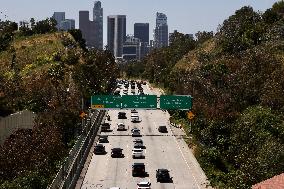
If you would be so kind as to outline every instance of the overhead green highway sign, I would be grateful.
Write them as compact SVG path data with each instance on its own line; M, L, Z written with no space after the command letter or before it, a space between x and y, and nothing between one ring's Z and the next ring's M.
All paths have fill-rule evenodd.
M151 109L157 109L157 96L155 95L123 95L122 98L122 107L120 108L138 109L136 108Z
M157 109L157 101L158 97L155 95L122 95L124 96L116 95L95 95L91 97L91 108L94 109ZM160 109L179 110L191 110L192 108L192 97L187 95L161 95L160 98L159 102L160 106Z
M117 108L121 108L121 96L117 95L95 95L91 97L91 108L94 109L99 109L112 108L110 109Z
M160 98L160 109L164 109L177 110L175 109L184 110L191 110L192 108L192 97L187 95L161 95Z

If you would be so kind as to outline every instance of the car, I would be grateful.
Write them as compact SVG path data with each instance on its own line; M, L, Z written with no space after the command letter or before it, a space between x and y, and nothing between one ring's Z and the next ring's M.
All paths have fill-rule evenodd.
M137 189L151 189L151 183L147 181L141 181L143 182L139 182L137 185Z
M162 133L167 133L168 131L167 132L167 127L165 126L159 126L158 131Z
M135 139L133 140L134 144L139 144L143 146L143 140L141 139Z
M101 131L104 132L109 130L110 128L110 123L104 123L102 124L101 125Z
M119 112L118 115L118 119L127 119L126 114L125 112Z
M131 116L131 122L136 123L137 122L141 122L141 119L140 119L138 114L134 113L132 113Z
M126 129L125 124L121 123L118 123L117 126L117 130L120 131L124 131Z
M138 114L137 110L133 109L131 111L132 114L136 114L134 113Z
M157 169L156 172L156 176L157 182L172 182L172 178L171 178L168 170L166 169Z
M120 157L124 157L123 152L122 154L123 149L119 148L112 148L111 151L111 157L115 158L113 157L119 158Z
M134 163L132 166L132 176L144 176L146 174L145 169L145 164L143 163Z
M138 158L145 158L145 156L143 154L143 149L139 148L134 148L132 151L132 155L133 159Z
M98 139L99 143L108 143L109 141L108 140L108 136L106 135L102 135L100 136L99 137L99 141Z
M133 137L140 136L141 136L140 131L139 129L135 128L131 130L132 134Z
M139 149L140 148L144 148L143 144L139 143L134 143L134 148Z
M95 145L94 149L94 153L97 154L105 154L106 153L105 148L106 147L101 144L96 144L98 145Z
M120 95L120 89L118 88L114 91L114 95Z

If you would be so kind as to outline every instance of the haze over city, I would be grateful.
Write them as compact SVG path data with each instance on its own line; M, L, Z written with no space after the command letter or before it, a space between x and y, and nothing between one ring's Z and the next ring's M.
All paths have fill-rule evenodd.
M101 0L103 11L104 21L104 45L106 45L106 34L107 28L106 24L107 16L110 15L122 14L127 16L127 34L133 34L133 24L136 22L148 22L150 31L150 39L153 39L153 30L155 26L155 16L156 12L162 12L167 15L168 19L169 32L173 32L173 30L177 30L180 32L194 34L199 31L216 31L217 27L229 16L233 14L237 9L247 5L252 6L256 10L263 11L272 6L272 4L276 2L276 0L236 0L228 2L227 0L218 0L214 1L210 0L203 0L199 1L195 0L179 0L175 1L171 0L145 0L141 1L133 0ZM38 1L30 0L20 1L22 0L12 0L3 2L0 11L3 12L2 19L6 14L9 20L17 21L28 20L33 16L37 21L52 16L53 12L66 12L66 18L73 18L76 22L76 28L79 28L79 10L85 10L92 11L94 1L61 0ZM92 19L92 15L90 15L90 19Z

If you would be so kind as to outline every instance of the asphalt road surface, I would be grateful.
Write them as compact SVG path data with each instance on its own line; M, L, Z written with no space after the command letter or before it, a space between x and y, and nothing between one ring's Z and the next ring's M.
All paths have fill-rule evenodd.
M76 186L85 189L108 189L112 187L120 187L120 189L135 189L140 181L150 181L152 189L197 189L206 188L205 184L206 178L203 172L199 166L192 153L183 140L181 136L174 133L169 123L169 116L167 112L160 110L137 110L139 115L142 120L140 123L132 123L130 119L131 114L131 110L111 110L107 112L112 120L107 122L111 123L111 132L102 132L101 135L108 135L109 143L104 143L106 148L107 154L103 155L95 155L92 148L91 151L90 159L84 175L81 174L81 184ZM134 138L139 138L143 140L145 148L144 151L145 159L133 159L132 156L133 142ZM156 170L162 168L168 169L173 180L173 183L161 183L156 181ZM132 163L141 162L145 164L145 168L148 176L143 177L132 177ZM124 158L112 158L110 155L111 149L118 147L123 149ZM140 128L142 137L131 137L131 128ZM125 123L127 130L125 131L117 131L117 123ZM160 133L157 128L161 125L166 125L169 133ZM143 86L145 94L153 94L154 93L147 84ZM126 112L127 119L118 119L118 112L121 111ZM121 95L123 89L121 89ZM138 92L136 88L136 94Z

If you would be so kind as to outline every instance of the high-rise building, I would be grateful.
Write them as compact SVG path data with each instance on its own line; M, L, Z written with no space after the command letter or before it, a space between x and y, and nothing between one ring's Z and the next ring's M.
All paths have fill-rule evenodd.
M66 19L63 21L61 21L60 25L60 29L66 31L73 29L75 29L75 20L73 19Z
M149 37L149 23L135 23L134 26L134 37L140 39L140 58L142 58L148 53Z
M86 46L90 48L104 49L103 48L103 10L101 7L101 3L100 1L96 1L94 2L93 15L93 20L92 22L89 18L89 11L79 11L79 29L81 30L83 38L86 40Z
M167 16L165 14L157 12L156 15L156 26L154 30L154 47L156 48L165 47L163 46L168 46L168 33Z
M123 46L124 43L126 39L126 15L111 15L107 17L107 39L108 49L113 53L116 58L122 56Z
M145 42L149 43L149 23L135 23L134 26L134 37L140 39L141 42Z
M127 35L126 40L123 45L123 50L122 59L125 60L140 60L140 51L141 53L140 44L140 39L136 38L135 37L131 35Z
M62 30L67 31L71 29L75 29L75 20L73 19L65 19L65 12L54 12L53 16L51 17L56 20L57 24L56 26L58 30Z
M95 24L95 36L96 34L95 41L95 45L94 47L99 49L103 49L103 8L101 7L101 3L100 1L96 1L94 2L93 15L93 20Z
M56 20L57 24L56 26L58 30L62 29L60 27L61 22L65 20L65 12L54 12L53 16L51 17Z
M79 11L79 29L80 29L82 33L82 37L86 40L86 46L89 47L95 47L96 36L95 29L95 22L89 20L89 11Z

